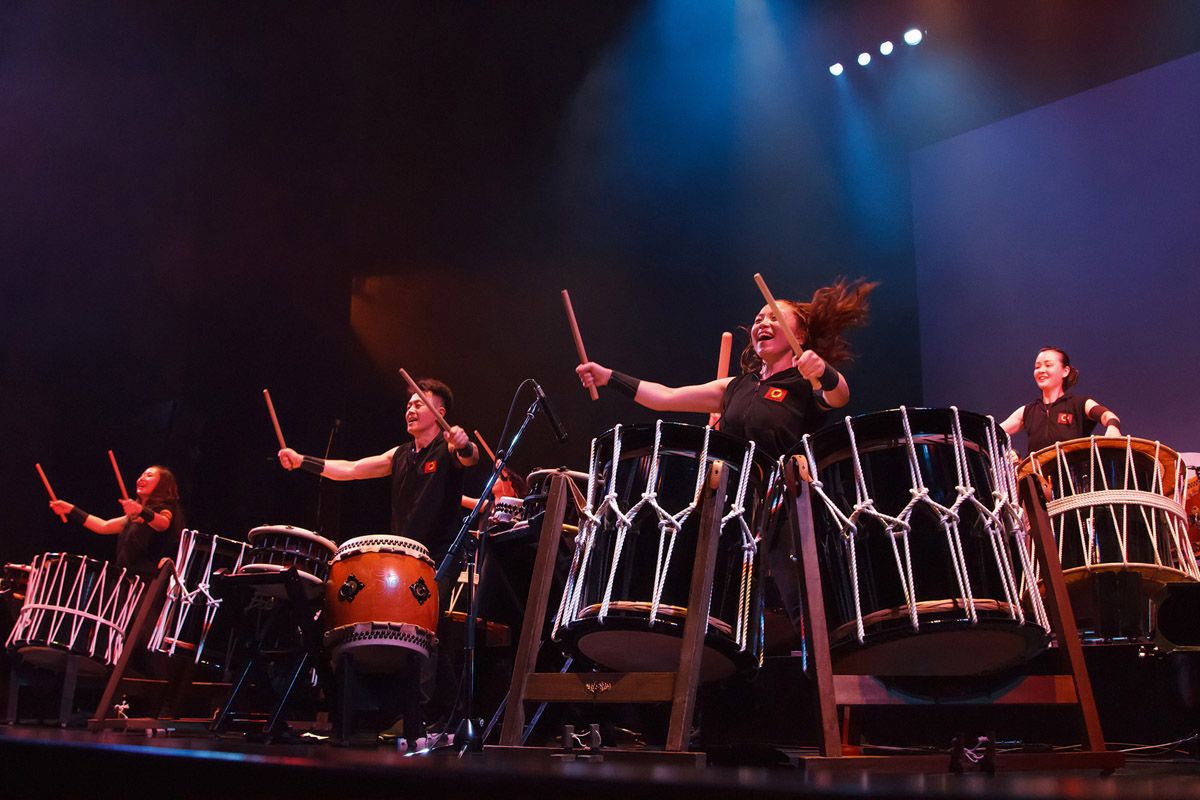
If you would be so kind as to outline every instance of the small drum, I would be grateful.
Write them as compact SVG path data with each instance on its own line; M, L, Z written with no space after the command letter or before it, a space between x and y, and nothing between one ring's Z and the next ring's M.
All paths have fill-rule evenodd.
M523 498L511 497L500 497L495 499L489 521L489 530L503 526L510 527L525 520L525 508Z
M618 426L593 441L590 479L579 533L553 632L570 648L602 666L623 671L674 671L678 666L701 516L700 501L710 464L720 460L730 468L721 528L700 680L710 681L756 670L761 663L763 619L761 558L758 547L756 519L773 471L773 463L750 443L705 427L660 422L653 426Z
M434 564L425 546L413 540L391 535L356 537L342 544L333 561L325 596L326 644L335 666L342 652L352 652L356 668L369 672L390 670L413 654L428 658L435 642L439 611L439 601Z
M25 601L7 641L8 648L17 650L26 661L37 666L58 668L69 654L88 657L86 670L93 674L101 674L119 658L129 623L145 588L142 580L104 562L83 556L58 553L47 553L34 557Z
M1048 644L1048 622L1041 597L1027 591L1033 568L1017 502L1013 466L1006 456L1009 440L991 418L954 409L901 409L848 418L803 438L808 464L815 465L812 507L832 658L839 673L884 675L973 675L996 671L1027 660Z
M337 551L337 546L331 541L315 533L301 528L286 525L282 526L262 526L249 531L248 538L252 549L238 572L242 574L251 573L281 572L295 566L300 578L307 582L306 593L313 598L320 596L329 573L330 563ZM264 587L260 592L281 598L285 593L282 587Z
M1129 437L1089 437L1057 443L1032 454L1020 467L1020 474L1034 474L1052 489L1048 509L1076 621L1085 640L1149 639L1153 636L1151 598L1168 582L1200 580L1200 571L1189 541L1186 499L1187 473L1176 451L1157 442Z
M191 652L196 663L206 663L216 666L224 666L222 649L227 642L216 641L229 638L218 633L214 638L217 649L205 657L205 645L223 602L210 592L210 577L218 571L234 575L242 566L249 547L246 543L186 529L181 532L175 563L175 572L170 581L164 603L148 645L149 650L174 655L178 647ZM231 633L227 626L219 626L215 630Z
M0 578L0 594L19 603L23 602L32 570L31 565L12 563L6 563L3 568L3 574Z

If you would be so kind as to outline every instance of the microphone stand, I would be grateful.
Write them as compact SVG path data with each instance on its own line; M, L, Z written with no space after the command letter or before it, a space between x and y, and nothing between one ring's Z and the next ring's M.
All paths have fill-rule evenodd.
M476 603L475 582L480 541L469 532L483 508L490 500L493 488L528 426L542 406L541 398L536 398L527 411L524 419L507 447L498 451L496 462L476 504L464 521L456 537L435 573L435 582L440 586L460 559L467 571L466 602L467 611L464 649L466 696L463 718L455 730L454 745L460 748L460 754L466 752L479 753L483 752L482 719L476 716L475 700L476 680Z

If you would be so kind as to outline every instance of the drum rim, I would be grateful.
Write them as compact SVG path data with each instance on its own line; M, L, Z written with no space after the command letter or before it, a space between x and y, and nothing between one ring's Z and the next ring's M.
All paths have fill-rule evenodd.
M668 442L668 437L685 433L697 436L701 442L707 426L660 420L654 423L620 424L605 431L595 438L596 456L600 464L610 463L612 446L604 442L611 443L619 426L622 438L622 460L626 459L627 455L653 450L656 428L661 424L662 436L661 453L681 452L681 448L676 444ZM710 460L722 461L737 469L741 467L740 459L735 461L717 457L714 453L714 445L724 445L743 452L752 440L742 438L714 429L709 429L708 453ZM756 443L752 461L762 469L762 481L766 482L777 460L766 454ZM629 445L628 440L630 435L637 436L649 434L651 440L645 444ZM590 475L584 475L583 480L590 480ZM692 450L698 453L700 448L696 447Z
M344 542L338 547L333 560L335 562L344 560L352 555L370 552L380 552L407 555L426 561L430 564L434 563L426 546L419 541L393 534L370 534L352 538ZM388 549L390 545L397 549Z
M1124 448L1155 458L1158 452L1157 460L1164 472L1164 488L1169 488L1172 495L1182 460L1177 451L1159 441L1130 436L1112 437L1093 435L1064 441L1048 446L1029 454L1017 467L1017 477L1020 479L1035 472L1035 465L1038 472L1056 460L1059 452L1066 454L1091 451L1094 443L1099 450L1118 450ZM1166 475L1172 476L1168 487Z
M270 533L289 535L315 542L327 548L332 552L336 552L338 545L327 538L308 530L289 525L263 525L252 529L247 535L248 542L253 546L255 539Z
M292 568L295 564L283 565L261 562L244 563L237 574L248 572L271 572L280 573ZM299 577L307 581L316 585L324 586L326 581L307 571L297 567L296 571Z
M898 419L907 414L912 428L920 428L914 419L936 414L949 418L956 412L963 428L963 445L965 449L986 454L984 443L969 437L969 426L993 427L997 433L998 443L1002 445L1008 442L1008 436L991 415L949 407L910 407L904 406L846 417L828 424L806 436L812 449L818 471L830 465L849 459L852 451L846 425L847 419L852 426L872 423L876 420ZM857 453L862 454L899 448L907 444L904 437L862 438L862 432L856 429ZM930 442L945 443L949 433L932 433L921 430L913 432L913 444L921 444ZM785 453L785 459L797 455L807 456L806 444L802 441ZM823 452L824 441L839 438L844 441L839 449Z

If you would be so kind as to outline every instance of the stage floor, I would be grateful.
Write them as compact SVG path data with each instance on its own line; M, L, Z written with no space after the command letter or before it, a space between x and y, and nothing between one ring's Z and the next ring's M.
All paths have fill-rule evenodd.
M657 800L794 797L893 798L1149 798L1164 800L1200 797L1200 760L1131 758L1126 767L1107 777L1092 769L982 774L969 764L965 774L888 774L861 770L839 771L800 768L793 751L787 765L768 767L699 766L624 760L614 754L602 763L563 762L542 751L514 753L489 749L484 754L461 757L452 749L424 756L405 756L393 746L337 747L329 743L263 744L193 732L151 737L144 732L115 733L20 725L0 727L0 755L5 766L4 797L142 796L187 797L273 797L302 798L418 797L428 800L445 798L520 797L606 798L653 797Z

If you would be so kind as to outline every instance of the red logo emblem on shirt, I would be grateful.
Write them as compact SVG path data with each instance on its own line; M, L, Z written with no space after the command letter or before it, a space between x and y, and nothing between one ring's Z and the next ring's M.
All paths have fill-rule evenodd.
M436 460L431 460L423 463L423 474L432 474L436 472L437 468L437 464Z
M764 397L766 399L777 402L782 402L788 393L788 390L776 387L771 387L765 392Z
M1073 424L1073 414L1066 412L1060 412L1057 416L1057 423L1060 425L1069 426Z

